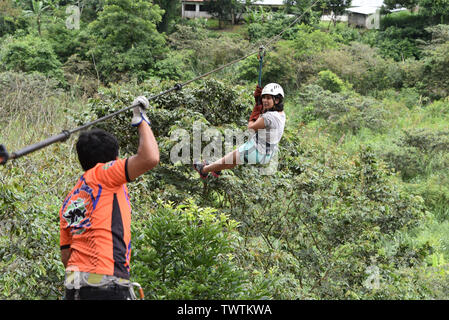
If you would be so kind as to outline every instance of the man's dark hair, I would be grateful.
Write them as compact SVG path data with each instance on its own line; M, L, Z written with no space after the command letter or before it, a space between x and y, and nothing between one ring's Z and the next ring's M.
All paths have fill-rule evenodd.
M94 128L88 131L82 132L79 137L76 146L79 161L84 171L86 171L94 167L98 163L104 163L117 159L119 148L118 142L115 136L101 129Z

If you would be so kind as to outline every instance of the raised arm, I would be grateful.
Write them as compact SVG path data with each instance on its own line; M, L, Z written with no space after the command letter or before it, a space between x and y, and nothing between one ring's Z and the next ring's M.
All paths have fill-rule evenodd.
M157 142L150 126L150 122L145 114L145 110L150 105L146 97L140 96L132 103L137 105L133 110L132 126L138 127L139 137L139 144L137 154L128 159L128 175L130 180L132 181L141 175L155 167L159 162L159 151Z

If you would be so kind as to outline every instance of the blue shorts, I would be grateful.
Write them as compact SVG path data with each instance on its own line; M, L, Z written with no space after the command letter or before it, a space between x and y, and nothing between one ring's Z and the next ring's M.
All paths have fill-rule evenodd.
M267 154L263 154L258 151L256 147L255 142L253 139L249 140L249 141L242 145L238 148L240 164L265 164L269 162L271 160L273 153Z

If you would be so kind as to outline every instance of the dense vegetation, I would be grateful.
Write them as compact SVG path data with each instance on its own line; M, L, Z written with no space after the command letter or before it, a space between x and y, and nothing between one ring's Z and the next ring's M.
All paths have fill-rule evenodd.
M288 124L281 143L277 167L269 175L266 167L244 166L225 172L220 179L202 181L190 165L170 162L170 153L181 138L173 134L183 129L191 138L197 130L244 130L253 104L252 92L257 80L258 59L253 56L206 79L153 101L148 113L161 150L161 164L129 186L133 205L132 280L141 283L148 299L447 299L449 246L449 182L446 172L449 162L449 97L449 29L445 8L430 10L432 0L421 0L422 12L388 14L383 18L381 30L365 30L319 22L317 10L307 16L305 20L287 31L265 57L263 83L276 81L285 87ZM173 1L126 0L54 1L7 0L0 2L0 141L12 151L127 106L138 94L149 96L244 55L282 30L292 20L284 13L251 9L239 25L218 29L216 20L182 20L174 14L177 6ZM58 211L63 199L82 172L74 151L75 136L64 143L56 144L0 168L0 299L61 299L64 270L59 255ZM137 150L137 132L129 126L130 113L125 113L99 125L119 137L123 158ZM79 29L68 29L66 7L73 4L82 9ZM300 1L296 7L286 6L289 12L301 11ZM203 137L203 151L213 137Z

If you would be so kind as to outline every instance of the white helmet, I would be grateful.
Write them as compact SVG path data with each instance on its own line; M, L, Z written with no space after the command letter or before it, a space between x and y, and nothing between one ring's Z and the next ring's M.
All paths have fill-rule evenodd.
M279 84L275 83L268 83L263 89L261 95L269 94L273 96L275 96L279 94L284 98L284 93L283 89Z

